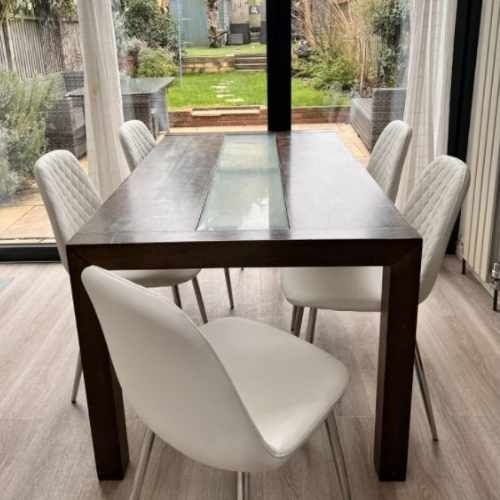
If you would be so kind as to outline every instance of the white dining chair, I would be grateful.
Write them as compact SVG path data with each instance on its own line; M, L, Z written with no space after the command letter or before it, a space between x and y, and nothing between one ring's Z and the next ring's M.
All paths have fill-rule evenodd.
M467 166L460 160L447 156L441 156L431 163L422 173L408 200L404 214L407 221L419 232L423 239L419 303L423 302L431 292L443 262L448 242L469 185L470 176ZM382 277L383 269L379 267L346 267L312 268L288 268L283 270L281 276L282 290L287 300L293 305L292 320L292 331L299 336L305 307L310 308L306 337L309 341L313 342L318 309L325 309L339 311L380 311L381 307ZM429 389L419 348L417 342L415 364L417 376L424 402L426 413L434 440L438 440L438 437Z
M66 253L66 244L71 238L95 213L101 205L101 200L89 178L83 170L78 161L69 151L57 150L46 154L39 159L35 167L35 176L49 217L56 241L59 254L64 267L68 270L68 265ZM178 270L131 270L117 271L115 272L125 278L147 287L172 287L174 300L177 305L182 308L179 285L191 280L202 319L204 323L208 322L206 311L197 276L201 269L180 269ZM81 361L79 356L74 379L71 401L75 403L82 372Z
M131 172L133 172L141 161L149 154L156 144L155 139L145 124L139 120L130 120L122 124L119 131L120 141ZM224 268L224 273L229 301L231 309L234 309L234 300L230 272L228 268Z
M130 171L134 171L137 166L150 152L156 144L155 138L145 124L139 120L131 120L126 122L125 122L120 126L119 133L120 140Z
M116 374L128 401L147 428L130 498L137 500L140 495L155 435L189 458L205 465L238 473L237 498L244 498L248 491L249 473L267 471L282 466L320 425L325 421L344 498L351 497L343 453L336 454L335 450L342 450L338 431L332 409L343 393L348 382L348 371L342 363L324 351L287 333L261 323L234 317L215 320L198 328L183 311L160 296L115 274L92 265L83 271L82 280L98 316Z
M391 201L395 202L400 181L402 169L407 155L412 133L411 129L404 121L396 120L391 122L384 128L375 145L369 159L367 170L379 185Z

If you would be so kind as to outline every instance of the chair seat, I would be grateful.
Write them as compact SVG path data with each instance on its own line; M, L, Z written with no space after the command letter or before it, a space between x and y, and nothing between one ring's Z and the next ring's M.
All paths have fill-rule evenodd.
M343 393L348 381L348 373L344 365L329 354L289 334L267 325L239 318L227 318L213 321L200 328L227 371L248 413L270 453L276 458L285 458L301 445L325 417Z
M282 271L281 279L283 292L289 302L295 306L342 311L380 311L381 305L382 281L383 267L334 267L330 268L287 268Z
M180 284L191 280L196 277L200 270L201 269L177 269L173 270L123 270L115 271L119 276L132 282L147 288L168 287Z

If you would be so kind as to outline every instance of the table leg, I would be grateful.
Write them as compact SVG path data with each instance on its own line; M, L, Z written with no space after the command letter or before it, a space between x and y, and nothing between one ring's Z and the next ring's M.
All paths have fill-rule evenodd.
M405 480L406 476L414 360L420 275L421 248L417 245L414 250L406 254L399 262L384 268L383 277L382 305L379 349L374 457L376 470L380 480L389 481Z
M127 468L129 458L128 447L122 391L111 363L103 334L94 309L81 280L81 272L88 264L84 261L72 250L68 248L68 258L73 298L85 385L95 460L98 478L104 480L123 479Z

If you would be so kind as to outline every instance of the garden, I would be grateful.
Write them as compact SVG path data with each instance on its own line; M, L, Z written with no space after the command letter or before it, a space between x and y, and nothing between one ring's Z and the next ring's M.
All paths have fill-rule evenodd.
M293 0L293 65L292 96L294 108L308 107L329 108L349 106L356 97L370 98L376 88L404 85L405 64L408 47L408 0ZM192 45L183 40L174 13L166 2L155 0L117 0L114 4L114 20L120 71L131 78L173 76L177 78L168 91L169 110L173 112L198 108L229 108L251 106L265 107L267 102L265 61L266 45L253 39L244 44L228 45L230 38L220 36L224 31L213 27L214 19L222 19L212 11L221 7L222 0L201 0L209 26L206 46ZM54 105L61 97L56 72L66 68L51 70L41 76L28 78L0 67L0 199L5 199L31 182L35 160L51 147L48 140L47 119ZM38 19L45 31L58 27L62 19L76 19L75 0L4 0L0 6L0 25L21 18ZM215 60L223 61L222 66L214 71L189 71L189 61L201 59L213 65ZM249 57L250 69L256 60L263 68L238 70L238 57Z
M357 96L371 98L374 89L404 85L409 39L408 35L409 9L406 0L324 0L319 2L310 0L293 0L293 71L292 92L293 108L349 106L352 98ZM122 46L129 64L128 71L131 76L178 76L182 68L182 75L169 90L170 111L204 107L266 106L266 82L265 67L255 71L250 70L242 71L232 65L231 58L242 56L265 56L266 46L262 43L251 43L240 45L226 45L220 37L215 44L209 38L205 47L191 46L180 38L174 16L168 11L160 11L156 0L128 0L126 9L122 12L123 20L115 25L123 27L125 41ZM204 5L208 11L221 8L223 2L210 0ZM208 12L207 22L219 16Z

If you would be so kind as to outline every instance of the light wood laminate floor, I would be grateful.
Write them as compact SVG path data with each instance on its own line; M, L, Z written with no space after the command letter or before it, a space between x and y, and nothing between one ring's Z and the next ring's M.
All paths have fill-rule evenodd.
M491 311L491 300L482 287L471 278L460 275L458 260L448 258L431 297L420 307L418 335L431 384L441 441L436 444L431 441L420 393L414 391L408 477L405 483L378 483L372 465L372 449L378 331L378 314L319 312L317 343L342 360L351 370L350 385L336 412L347 461L354 499L500 499L500 314ZM131 462L126 479L121 482L98 482L95 474L84 392L80 392L76 407L69 403L73 372L77 351L76 334L68 280L62 266L54 264L0 265L0 498L5 500L60 499L127 499L145 428L131 409L127 408ZM320 428L285 468L268 474L251 476L251 500L321 500L341 498L324 429ZM211 469L194 463L157 439L146 478L142 499L195 500L228 500L234 498L236 475ZM232 269L237 314L288 329L291 309L279 293L279 272L275 270ZM200 281L210 319L229 314L222 270L202 271ZM181 288L185 309L196 321L200 319L191 287L184 284ZM169 290L161 291L171 300Z

